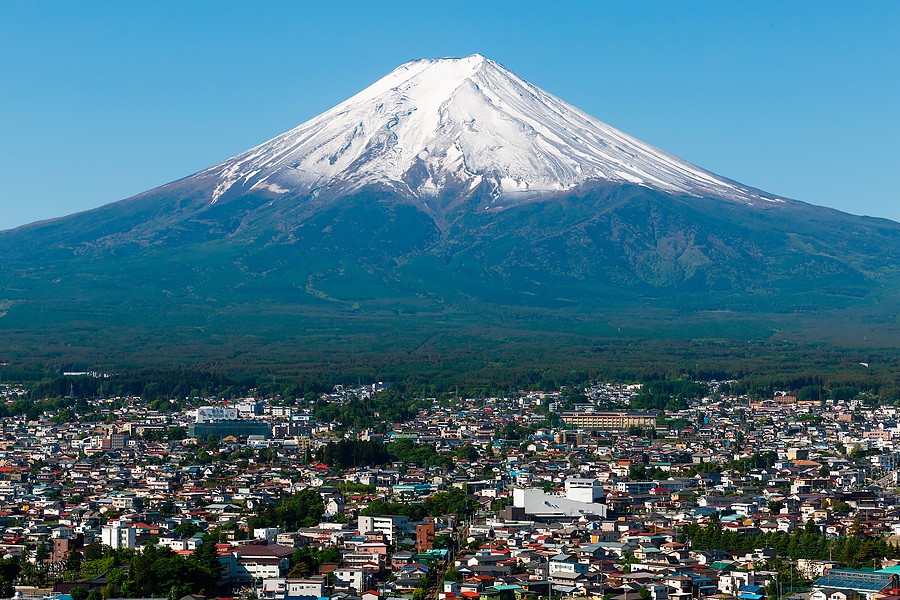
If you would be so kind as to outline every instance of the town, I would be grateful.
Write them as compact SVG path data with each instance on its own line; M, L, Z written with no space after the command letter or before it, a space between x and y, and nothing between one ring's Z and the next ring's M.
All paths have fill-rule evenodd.
M400 396L387 384L336 386L331 392L301 397L193 397L147 402L138 397L34 399L26 385L0 384L3 433L0 455L0 596L76 600L130 597L283 600L413 598L501 600L536 597L617 600L781 599L800 600L869 600L900 597L900 507L896 503L900 430L898 410L856 393L817 397L779 389L764 396L735 392L731 381L685 381L651 396L647 385L598 382L581 390L525 391L503 397L467 397L450 392L434 398Z

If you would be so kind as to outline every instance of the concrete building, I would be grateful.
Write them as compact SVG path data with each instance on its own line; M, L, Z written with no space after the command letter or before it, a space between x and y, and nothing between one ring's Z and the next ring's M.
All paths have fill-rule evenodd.
M616 411L599 412L595 411L566 411L560 415L563 422L571 426L590 430L625 431L632 427L656 428L656 413Z
M134 549L136 546L136 528L128 526L119 521L115 521L101 528L101 538L102 544L108 546L113 549L126 548Z
M566 497L571 500L579 502L590 503L594 503L603 499L604 495L604 491L602 483L596 479L591 479L569 478L565 483Z
M368 588L367 584L370 579L362 569L346 568L340 568L333 571L335 589L357 594L361 593Z
M380 515L378 516L360 516L358 519L358 530L361 535L373 533L378 533L383 534L389 543L393 543L406 535L412 535L412 528L407 517L394 515Z
M513 505L510 509L508 518L519 519L549 520L565 517L576 517L593 515L605 518L607 514L607 506L602 503L582 501L576 498L597 497L594 487L581 487L585 484L579 484L571 488L567 487L567 492L565 496L558 494L551 494L535 488L514 488L513 493ZM583 482L587 480L575 480Z
M238 584L248 584L258 580L283 577L287 572L289 568L290 557L294 549L289 547L272 544L266 545L248 544L239 547L231 553L232 559L230 566L232 582Z

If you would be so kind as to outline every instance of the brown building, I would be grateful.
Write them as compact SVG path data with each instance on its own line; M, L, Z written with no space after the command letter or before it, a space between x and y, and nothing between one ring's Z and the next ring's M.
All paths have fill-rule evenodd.
M57 563L65 561L71 552L84 546L84 537L82 533L71 537L58 537L52 539L53 546L49 558L50 562Z
M427 522L416 526L416 548L418 553L423 553L433 549L435 538L435 526L433 520L428 520Z

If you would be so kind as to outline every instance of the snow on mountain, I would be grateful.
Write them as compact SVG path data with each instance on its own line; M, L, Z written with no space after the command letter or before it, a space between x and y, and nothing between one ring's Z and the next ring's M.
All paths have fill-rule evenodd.
M426 201L447 188L473 191L480 185L497 204L570 189L592 181L628 182L670 192L750 203L758 200L779 201L693 165L615 129L520 78L497 63L477 54L461 59L449 58L408 62L353 97L292 130L198 174L201 179L208 180L213 204L230 191L265 190L277 196L291 192L349 191L370 184L381 184Z

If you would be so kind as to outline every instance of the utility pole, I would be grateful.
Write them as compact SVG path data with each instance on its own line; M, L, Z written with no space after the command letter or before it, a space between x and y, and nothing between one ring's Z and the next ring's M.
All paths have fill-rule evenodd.
M552 600L552 584L550 578L550 567L549 565L550 561L549 557L546 557L547 563L547 569L546 573L547 573L548 596L548 600Z

